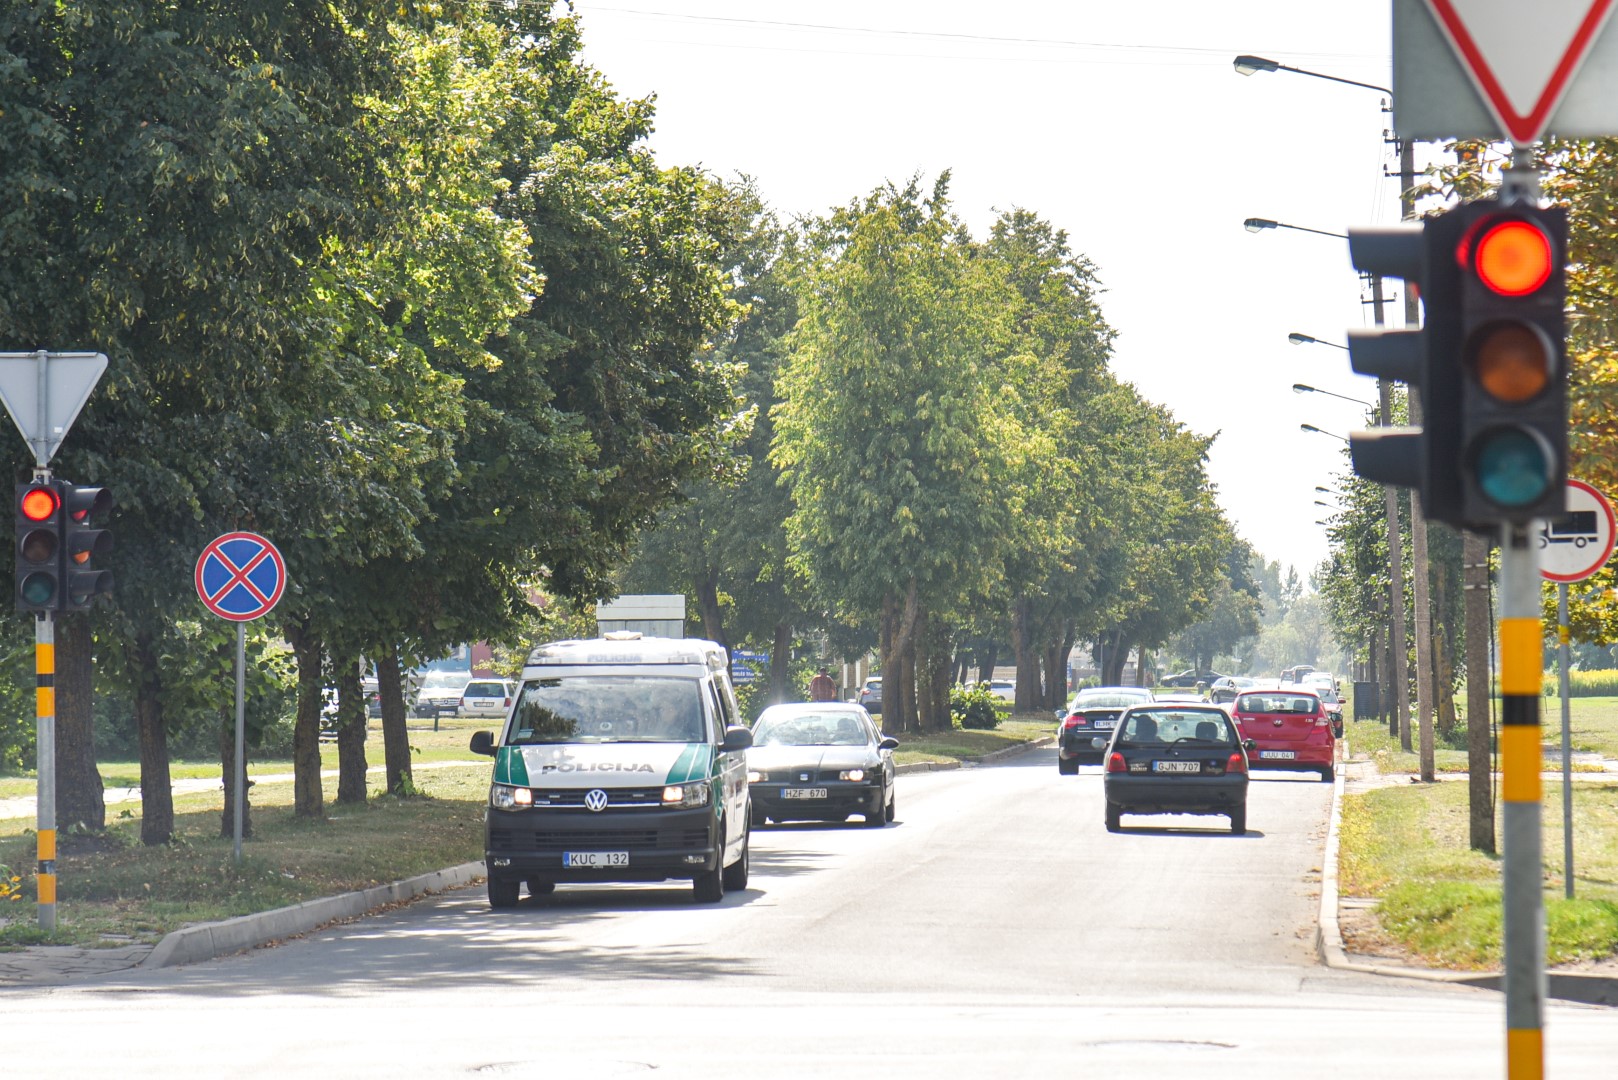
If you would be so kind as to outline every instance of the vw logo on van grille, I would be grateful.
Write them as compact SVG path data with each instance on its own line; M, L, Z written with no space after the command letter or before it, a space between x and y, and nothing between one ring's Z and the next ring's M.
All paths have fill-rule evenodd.
M584 798L584 804L587 809L593 812L600 812L608 806L608 797L607 792L599 788L588 791Z

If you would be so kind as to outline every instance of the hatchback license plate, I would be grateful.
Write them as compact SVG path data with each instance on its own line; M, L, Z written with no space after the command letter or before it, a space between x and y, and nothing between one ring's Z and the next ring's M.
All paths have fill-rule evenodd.
M1274 759L1293 760L1296 756L1294 751L1278 751L1269 750L1260 752L1260 757L1266 759Z
M629 866L629 852L613 851L615 852L563 852L563 866L570 868L606 868Z
M787 788L782 790L782 798L787 799L823 799L827 797L827 788Z
M1200 772L1201 766L1199 762L1193 761L1158 761L1153 763L1154 771L1169 773L1193 773Z

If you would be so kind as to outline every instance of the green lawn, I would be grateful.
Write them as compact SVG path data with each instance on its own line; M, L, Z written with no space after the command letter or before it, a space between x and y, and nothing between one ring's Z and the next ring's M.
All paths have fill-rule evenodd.
M1499 965L1501 950L1501 867L1499 859L1469 850L1467 786L1458 782L1383 788L1344 797L1339 865L1343 895L1380 899L1377 914L1383 931L1417 959L1443 968L1472 969ZM1618 785L1581 784L1574 790L1575 899L1564 899L1560 784L1546 783L1544 795L1544 855L1548 962L1557 964L1611 956L1618 951Z
M1618 697L1575 697L1570 699L1570 742L1575 752L1596 752L1611 760L1618 760ZM1355 721L1351 719L1345 723L1345 733L1353 754L1370 754L1382 772L1416 773L1419 769L1418 754L1401 750L1397 737L1391 735L1383 724L1371 720ZM1541 699L1542 743L1554 749L1560 748L1561 715L1559 698L1553 697ZM1438 772L1466 772L1466 750L1453 749L1439 740L1435 746L1435 764ZM1412 730L1412 746L1417 746L1418 733ZM1345 715L1352 716L1352 704L1345 705ZM1464 705L1464 690L1457 700Z

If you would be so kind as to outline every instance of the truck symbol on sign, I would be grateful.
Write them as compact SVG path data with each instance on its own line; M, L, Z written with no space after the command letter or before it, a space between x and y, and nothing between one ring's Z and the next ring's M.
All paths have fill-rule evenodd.
M1600 539L1596 511L1573 511L1547 522L1540 532L1540 548L1552 544L1572 543L1578 549Z

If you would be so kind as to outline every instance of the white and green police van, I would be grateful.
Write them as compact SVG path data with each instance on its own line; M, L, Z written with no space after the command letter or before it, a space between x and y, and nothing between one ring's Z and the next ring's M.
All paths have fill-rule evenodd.
M740 723L724 647L710 641L643 637L636 632L617 632L595 640L562 641L538 646L527 659L513 705L498 739L485 730L472 736L471 750L496 758L486 815L486 860L489 902L494 909L515 906L524 882L531 897L551 893L559 882L586 883L691 879L698 902L718 901L727 889L744 889L748 879L750 819L745 754L753 738Z

